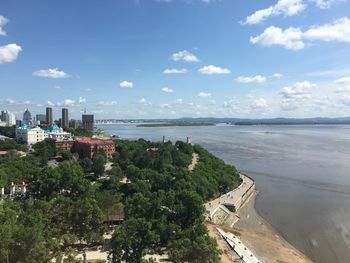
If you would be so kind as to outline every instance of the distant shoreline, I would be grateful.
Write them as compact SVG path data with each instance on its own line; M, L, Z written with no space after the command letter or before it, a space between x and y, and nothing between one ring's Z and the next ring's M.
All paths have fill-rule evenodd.
M140 124L135 126L138 127L183 127L200 126L216 126L216 124L215 123L211 123L191 122L192 123L183 122L177 123L179 122L176 122L172 123L158 123Z
M344 123L338 122L331 122L327 123L317 122L308 122L300 123L294 122L296 123L290 122L283 123L263 122L259 123L251 122L238 122L236 123L232 123L232 125L243 126L271 126L269 125L277 126L281 126L288 125L286 126L293 125L315 125L350 125L350 122L342 122Z

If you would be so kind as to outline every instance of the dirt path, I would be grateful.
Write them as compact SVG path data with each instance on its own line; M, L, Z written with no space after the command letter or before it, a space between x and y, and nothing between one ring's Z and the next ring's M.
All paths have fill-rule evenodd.
M193 171L198 162L199 156L197 153L192 153L192 163L188 166L188 170L191 171Z

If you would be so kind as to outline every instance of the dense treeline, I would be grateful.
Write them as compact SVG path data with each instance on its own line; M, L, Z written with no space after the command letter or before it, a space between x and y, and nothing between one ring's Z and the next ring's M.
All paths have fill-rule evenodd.
M194 150L199 154L200 158L199 162L196 167L191 176L195 186L196 191L202 196L204 200L207 200L215 198L239 186L241 182L241 179L235 167L230 165L226 165L223 160L220 159L211 154L206 150L199 145L195 145Z
M92 137L93 133L83 128L77 127L79 128L73 129L75 128L66 127L63 129L67 132L70 132L72 135L80 137Z
M203 212L204 214L203 201L219 195L227 190L240 185L240 178L234 167L229 166L199 146L195 146L179 141L173 145L169 142L164 144L147 142L143 140L137 141L119 141L117 147L117 153L114 159L115 164L120 167L131 183L124 186L124 205L125 221L119 229L114 233L112 241L112 261L140 262L145 253L152 251L159 253L166 252L171 262L219 262L219 252L216 247L216 242L210 237L204 224ZM199 154L199 162L192 172L188 171L188 166L191 162L194 151Z
M12 125L14 126L0 126L0 135L3 135L10 138L15 138L16 136L16 125Z
M5 140L0 140L0 150L3 151L17 150L20 151L27 151L27 146L23 145L21 145L17 143L12 139L3 139Z
M91 159L74 157L71 153L58 152L51 140L46 140L34 146L35 154L21 158L11 155L0 158L0 186L5 186L5 193L9 192L10 182L20 183L26 181L28 194L25 198L5 199L0 205L0 263L17 262L23 263L32 262L48 262L54 259L57 262L81 262L74 258L80 248L103 244L102 234L108 229L104 222L105 217L124 216L125 220L114 232L110 246L110 257L112 262L143 262L144 254L166 254L172 262L219 262L220 253L217 249L215 240L210 237L204 224L204 211L203 202L237 186L240 182L239 176L234 167L229 166L199 146L195 146L182 142L153 143L141 139L137 141L117 141L116 146L117 151L112 160L112 169L105 171L106 158L100 153ZM193 171L189 171L188 167L192 160L193 152L199 155L199 162ZM55 157L55 163L50 162Z

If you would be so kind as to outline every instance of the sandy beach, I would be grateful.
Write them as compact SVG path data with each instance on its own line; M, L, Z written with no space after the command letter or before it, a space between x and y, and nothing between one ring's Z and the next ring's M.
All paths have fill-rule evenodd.
M252 250L258 258L264 262L275 263L306 263L313 262L285 240L271 225L258 215L254 207L256 194L255 192L240 209L238 213L239 219L234 225L233 228L223 227L224 231L231 232L240 237L244 244ZM224 252L221 262L228 262ZM222 241L218 241L220 249L225 248L222 244ZM212 232L216 230L214 227L207 228ZM213 232L211 235L214 236Z

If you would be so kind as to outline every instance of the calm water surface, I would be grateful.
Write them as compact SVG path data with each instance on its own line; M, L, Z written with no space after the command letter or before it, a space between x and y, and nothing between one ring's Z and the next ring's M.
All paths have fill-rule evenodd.
M337 262L346 263L350 262L350 126L333 126L329 125L307 126L224 126L190 127L138 128L133 125L107 125L99 127L112 134L117 134L122 138L133 139L144 138L150 140L161 140L164 134L168 140L183 140L189 135L193 142L202 145L214 154L255 178L259 192L256 204L258 212L277 229L286 239L316 262L329 263Z

